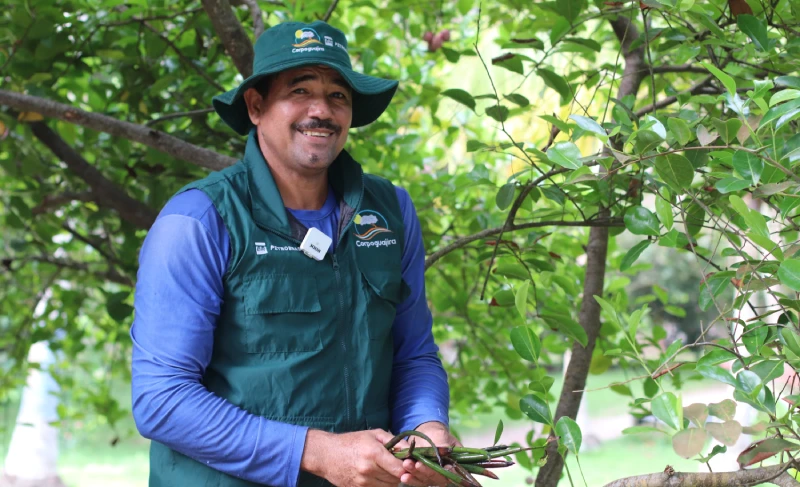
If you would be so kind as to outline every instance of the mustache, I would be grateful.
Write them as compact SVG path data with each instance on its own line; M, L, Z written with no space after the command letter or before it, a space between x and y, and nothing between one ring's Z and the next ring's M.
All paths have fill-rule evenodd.
M293 128L296 130L305 131L316 129L324 129L332 131L338 134L341 132L341 126L334 123L329 120L313 119L307 122L293 124Z

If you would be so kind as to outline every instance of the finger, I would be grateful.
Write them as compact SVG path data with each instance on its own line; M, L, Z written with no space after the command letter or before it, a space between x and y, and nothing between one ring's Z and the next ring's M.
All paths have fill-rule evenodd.
M384 444L388 442L396 436L390 432L380 429L375 429L370 431L375 435L377 440Z
M401 483L414 487L428 487L437 484L430 483L423 479L420 479L409 473L405 473L401 478Z
M395 480L399 479L406 471L403 466L403 461L393 456L389 451L385 449L375 454L374 462L377 467L395 478Z

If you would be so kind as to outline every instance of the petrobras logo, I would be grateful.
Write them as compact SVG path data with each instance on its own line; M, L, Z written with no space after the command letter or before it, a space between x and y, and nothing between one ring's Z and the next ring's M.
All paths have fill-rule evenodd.
M296 48L304 48L316 44L322 44L320 36L313 29L309 28L298 29L295 33L295 43L292 45Z
M388 228L388 223L384 217L379 213L373 210L363 210L354 216L354 235L357 239L356 244L357 247L386 247L397 244L396 239L390 238L385 238L381 239L380 237L389 237L385 235L394 233Z

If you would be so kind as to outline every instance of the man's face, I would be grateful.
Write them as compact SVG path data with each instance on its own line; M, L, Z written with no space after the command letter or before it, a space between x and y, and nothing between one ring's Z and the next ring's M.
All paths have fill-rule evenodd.
M327 169L343 148L352 120L352 90L342 76L333 69L322 66L310 66L283 71L273 78L266 96L262 98L256 90L251 88L245 94L250 118L258 130L260 144L270 165L278 164L288 170L310 175L317 174Z

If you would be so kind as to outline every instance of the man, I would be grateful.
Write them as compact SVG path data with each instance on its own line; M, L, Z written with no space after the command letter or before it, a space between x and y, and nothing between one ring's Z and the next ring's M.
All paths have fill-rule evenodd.
M417 462L397 459L382 446L396 432L417 428L440 445L456 443L448 430L448 386L433 340L424 287L424 253L418 220L408 194L382 178L366 175L343 148L349 128L370 124L388 107L398 83L357 73L351 69L345 35L324 22L279 24L265 32L256 42L253 74L237 88L213 99L216 111L231 128L248 138L245 154L239 163L184 188L164 207L142 247L135 299L136 314L131 333L134 345L132 387L134 416L141 435L152 439L150 486L347 486L446 485L446 480Z

